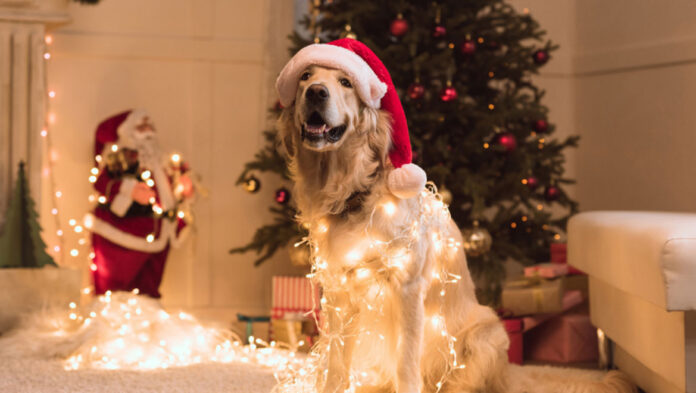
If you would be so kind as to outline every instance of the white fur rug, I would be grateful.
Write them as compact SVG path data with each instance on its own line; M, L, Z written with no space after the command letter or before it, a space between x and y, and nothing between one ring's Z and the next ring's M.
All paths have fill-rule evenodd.
M207 363L163 370L138 371L116 370L82 369L70 371L65 370L61 361L32 358L18 358L0 357L0 392L33 393L53 392L80 393L166 392L208 392L259 393L270 392L276 382L270 369L247 364L235 364Z
M262 393L271 392L276 384L275 371L281 379L289 374L308 375L309 359L275 348L252 350L232 343L223 330L204 326L186 313L171 314L164 311L157 301L132 294L118 293L99 298L83 309L72 303L68 309L45 310L28 316L21 327L0 338L0 392L119 392L209 392ZM635 389L622 373L535 366L513 366L509 368L510 393L631 393ZM306 391L294 384L288 391Z
M53 392L88 393L156 392L185 392L189 393L204 392L261 393L271 392L276 382L269 368L247 364L232 363L228 364L212 363L192 365L185 367L143 371L84 369L65 371L62 361L36 358L28 358L0 357L0 392L33 393ZM538 366L512 366L512 380L530 382L517 384L510 393L561 392L572 392L573 381L580 382L586 387L588 381L600 381L607 373L596 371L557 368ZM541 377L542 383L532 376L536 374Z

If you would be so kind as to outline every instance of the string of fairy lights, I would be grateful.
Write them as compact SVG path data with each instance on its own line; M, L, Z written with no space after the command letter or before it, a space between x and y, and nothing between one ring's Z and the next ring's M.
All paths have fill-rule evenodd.
M88 232L78 219L71 217L67 219L68 229L64 226L61 201L69 199L65 191L57 184L56 163L60 156L54 146L54 127L57 121L57 116L53 109L52 103L59 93L49 85L47 74L50 62L52 58L51 48L54 43L54 36L47 33L44 38L44 67L46 71L44 75L44 89L47 93L47 97L45 111L46 115L44 125L40 131L40 135L44 142L44 166L42 174L48 181L50 196L50 213L53 219L56 242L48 247L58 265L71 265L67 258L77 258L81 255L87 255L90 261L95 255L89 248ZM89 180L96 180L95 174L99 172L97 168L92 168ZM88 198L89 202L94 202L97 197L91 193ZM91 288L86 288L82 290L86 294L90 292ZM96 265L91 264L92 271ZM72 233L69 237L68 231Z
M329 328L317 320L320 336L307 363L301 372L289 373L276 388L275 392L290 393L312 390L327 383L329 356L332 347L344 347L346 343L345 333L352 324L356 314L343 308L332 299L334 292L339 292L339 297L350 296L346 303L358 306L361 320L375 320L387 318L389 312L385 307L386 292L390 290L390 282L404 279L411 264L411 259L422 239L429 237L439 265L432 268L430 287L436 289L440 299L438 311L427 316L426 337L441 337L447 350L442 352L445 368L435 386L437 392L441 391L451 374L467 367L458 359L457 338L449 332L445 310L445 301L449 287L458 283L463 277L450 271L443 261L456 259L455 255L461 251L462 243L447 229L451 219L447 207L433 184L429 183L427 188L418 196L417 209L407 209L400 221L409 223L388 240L381 239L373 227L377 215L395 217L399 209L393 199L388 197L375 207L365 228L362 240L346 253L341 263L328 263L328 251L321 248L330 225L323 219L308 223L309 236L297 243L296 247L309 245L313 262L311 273L307 275L313 282L325 289L320 300L324 321L332 317L339 322ZM344 392L356 392L360 387L378 384L381 378L374 369L363 368L354 362L349 371L347 380L337 386L348 386ZM356 339L355 347L359 347L361 340L389 340L382 332L363 327L352 333ZM442 345L438 341L430 345Z

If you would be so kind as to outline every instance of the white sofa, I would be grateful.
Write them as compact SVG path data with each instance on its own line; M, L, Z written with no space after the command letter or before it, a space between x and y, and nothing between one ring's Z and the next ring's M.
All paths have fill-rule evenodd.
M607 211L581 213L571 219L568 226L568 262L589 274L590 290L590 310L592 322L612 340L614 364L627 373L648 393L696 392L696 214Z

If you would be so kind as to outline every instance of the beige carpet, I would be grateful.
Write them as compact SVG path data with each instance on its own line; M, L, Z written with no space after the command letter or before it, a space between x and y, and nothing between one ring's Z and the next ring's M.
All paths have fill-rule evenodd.
M0 392L25 393L63 392L78 393L170 392L181 392L194 393L198 392L261 393L271 392L276 382L269 369L247 364L232 363L228 364L212 363L162 370L142 371L81 369L73 371L65 371L61 361L35 358L20 358L0 357ZM515 367L510 369L512 380L511 393L562 392L627 392L634 391L623 384L606 384L601 382L606 376L605 372L535 366Z
M107 370L82 369L67 372L59 360L0 357L0 392L17 393L29 392L36 393L50 392L55 393L65 392L80 393L173 392L204 392L261 393L270 392L276 382L269 369L246 364L223 364L217 363L201 364L178 368L172 368L164 370L142 371Z

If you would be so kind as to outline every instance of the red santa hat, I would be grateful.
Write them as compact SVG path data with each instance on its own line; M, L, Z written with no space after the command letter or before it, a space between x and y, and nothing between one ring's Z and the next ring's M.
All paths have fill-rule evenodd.
M281 104L288 108L294 101L301 74L312 64L341 70L347 74L362 101L369 107L386 111L392 116L392 146L389 154L389 158L395 169L388 175L387 184L393 194L401 198L409 198L418 194L424 187L426 180L426 174L420 167L411 163L412 153L407 123L404 111L388 71L379 58L365 44L350 38L345 38L324 44L312 44L300 50L286 65L281 72L276 82Z
M95 145L94 152L97 165L101 162L97 157L102 157L105 149L110 149L114 144L119 148L135 148L132 138L129 137L130 132L143 118L148 116L147 111L140 109L126 111L110 117L101 122L97 127L95 134Z

